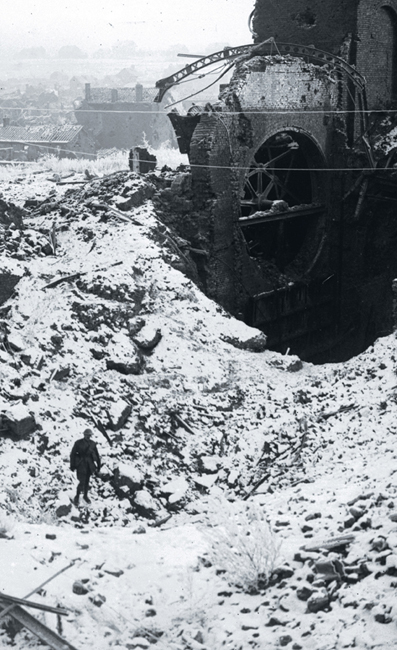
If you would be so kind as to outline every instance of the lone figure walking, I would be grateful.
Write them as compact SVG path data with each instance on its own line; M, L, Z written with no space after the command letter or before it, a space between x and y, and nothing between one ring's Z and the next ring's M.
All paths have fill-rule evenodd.
M85 436L75 442L72 449L70 459L70 466L72 471L76 470L78 482L76 495L74 499L74 505L78 505L81 492L83 492L84 499L87 503L91 502L88 496L89 483L91 475L100 470L101 462L96 443L91 440L92 432L90 429L86 429L83 434Z

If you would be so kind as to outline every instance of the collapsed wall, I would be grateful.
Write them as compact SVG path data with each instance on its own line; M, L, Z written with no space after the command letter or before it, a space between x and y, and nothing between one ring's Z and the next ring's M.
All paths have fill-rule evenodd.
M266 332L271 348L284 351L288 348L309 360L338 360L359 352L392 327L392 280L397 272L392 241L397 234L394 216L395 189L392 177L390 151L386 159L381 147L374 151L367 137L368 123L363 86L353 68L335 70L330 64L319 64L294 55L264 54L259 46L248 55L238 60L230 84L224 88L216 105L186 116L171 115L180 143L188 152L191 165L190 211L178 223L181 235L197 242L207 251L207 258L201 266L201 277L206 293L232 313ZM361 110L350 110L352 92ZM373 119L372 131L379 134L379 120Z

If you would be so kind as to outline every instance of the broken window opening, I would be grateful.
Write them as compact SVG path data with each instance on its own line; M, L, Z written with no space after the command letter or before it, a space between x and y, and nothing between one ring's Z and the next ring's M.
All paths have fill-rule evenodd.
M261 261L273 263L282 271L295 260L302 248L309 233L315 228L318 216L324 212L324 207L318 202L319 188L313 170L318 166L321 155L314 143L304 134L293 131L284 131L276 134L266 141L255 154L245 181L241 203L241 217L239 221L248 247L249 254Z
M316 24L316 15L310 8L306 8L306 10L292 15L292 17L296 22L298 26L304 29L309 29L313 28Z

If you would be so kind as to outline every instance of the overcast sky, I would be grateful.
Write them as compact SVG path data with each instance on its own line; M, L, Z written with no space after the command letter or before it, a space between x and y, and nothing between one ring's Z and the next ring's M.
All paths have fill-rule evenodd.
M41 45L49 50L58 48L62 45L75 44L90 53L102 46L107 47L120 41L133 40L139 48L154 49L166 48L176 43L185 44L191 52L202 49L210 43L225 42L233 46L251 42L252 38L247 25L249 15L254 5L254 0L0 0L1 13L0 28L0 45L4 47L20 48Z

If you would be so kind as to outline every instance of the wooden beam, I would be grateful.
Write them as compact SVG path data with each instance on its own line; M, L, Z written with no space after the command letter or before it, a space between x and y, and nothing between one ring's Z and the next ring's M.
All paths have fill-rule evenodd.
M77 650L74 646L54 632L49 628L18 605L14 605L10 614L11 616L34 634L44 643L50 646L54 650ZM4 610L1 613L3 614Z
M33 602L28 600L24 599L17 598L0 592L0 604L3 600L8 606L8 603L13 603L53 613L61 615L66 616L68 615L68 611L62 608L53 607L40 603Z

